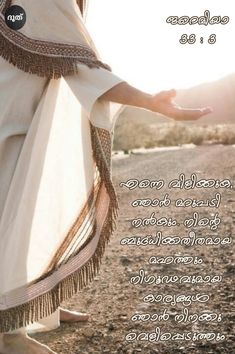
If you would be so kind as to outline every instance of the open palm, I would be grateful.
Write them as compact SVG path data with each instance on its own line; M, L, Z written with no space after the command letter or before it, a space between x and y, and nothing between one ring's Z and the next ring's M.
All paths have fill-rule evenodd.
M173 99L176 95L176 91L174 90L171 90L167 91L163 91L159 93L152 96L151 110L155 112L157 112L174 119L180 121L196 120L212 112L212 109L209 107L193 109L187 108L183 108L181 107L173 101Z

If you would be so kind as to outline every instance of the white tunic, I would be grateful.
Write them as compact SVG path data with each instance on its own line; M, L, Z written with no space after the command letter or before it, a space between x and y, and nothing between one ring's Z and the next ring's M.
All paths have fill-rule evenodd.
M104 187L101 191L101 196L97 203L97 231L93 241L79 253L79 256L52 274L45 283L30 288L26 286L45 273L56 251L60 246L87 200L92 187L97 179L91 144L90 121L94 126L113 132L115 121L124 106L99 99L100 96L124 80L104 69L89 68L82 64L78 65L78 74L50 80L21 71L0 57L0 312L28 302L43 293L41 286L48 290L53 288L64 276L72 273L73 268L78 269L84 265L94 252L99 238L99 234L109 207L109 199ZM30 38L53 42L88 45L98 54L83 22L76 0L14 0L11 4L22 6L27 13L27 22L20 32ZM55 313L48 317L15 331L37 331L53 329L59 326L59 309ZM84 242L81 237L79 245Z
M4 298L9 291L13 290L36 278L45 269L53 251L62 240L62 236L67 230L76 214L78 205L82 206L87 197L88 191L86 184L90 185L93 180L93 174L87 175L85 171L92 171L88 166L93 163L90 159L84 160L84 154L89 156L88 152L91 148L89 138L85 141L79 130L84 125L88 126L89 119L95 126L113 131L114 125L118 115L117 110L122 106L116 105L114 111L110 115L110 103L98 99L101 95L124 80L104 69L90 69L84 65L79 65L79 74L62 78L58 80L49 80L24 73L0 58L0 215L0 309L5 309ZM34 324L19 330L29 332L54 329L59 326L59 310L54 314ZM76 175L77 163L80 163L80 183L73 180ZM62 171L58 169L64 164L70 167L70 171ZM81 154L81 150L85 153L78 159L74 159L75 154ZM73 142L80 140L79 144L73 146Z

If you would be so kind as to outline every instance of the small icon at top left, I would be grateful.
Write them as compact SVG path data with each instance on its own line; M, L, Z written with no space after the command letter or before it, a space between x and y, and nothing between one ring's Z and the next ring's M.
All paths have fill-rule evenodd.
M8 8L7 9L5 13L5 21L8 27L14 30L18 30L20 29L25 25L26 21L26 13L25 11L22 7L17 5L13 5Z

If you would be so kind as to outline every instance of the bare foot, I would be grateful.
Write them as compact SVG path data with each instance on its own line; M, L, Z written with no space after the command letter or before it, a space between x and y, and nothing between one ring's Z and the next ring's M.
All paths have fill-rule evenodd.
M1 337L1 341L0 346L1 350L1 354L56 354L54 351L50 350L47 346L42 344L31 338L27 335L21 333L17 334L3 334Z
M85 313L78 312L74 311L70 311L66 309L60 308L60 322L84 322L88 321L89 317L89 314Z

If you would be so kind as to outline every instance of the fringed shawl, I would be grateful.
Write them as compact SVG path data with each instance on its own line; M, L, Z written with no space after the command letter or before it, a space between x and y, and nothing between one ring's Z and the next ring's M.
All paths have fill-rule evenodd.
M78 73L77 66L76 64L84 64L91 68L96 67L102 67L108 70L111 70L109 66L103 63L97 58L97 54L86 42L85 38L81 35L80 38L81 42L76 44L60 43L52 41L40 40L33 38L31 38L18 31L14 31L7 26L3 15L5 12L6 8L10 6L12 0L2 0L1 6L0 25L0 52L2 57L23 71L41 76L51 78L58 78L62 76L75 74ZM79 0L77 2L83 14L85 10L85 1Z
M94 161L97 169L98 177L85 204L68 232L60 246L54 253L50 263L44 273L29 283L6 294L0 294L0 332L4 332L21 327L45 317L53 313L63 301L68 299L78 291L88 284L98 273L105 248L116 225L115 220L118 214L118 202L111 178L111 165L112 133L108 130L99 128L90 123L90 135ZM94 49L89 44L89 38L83 27L83 32L80 36L80 42L74 43L74 39L65 43L32 38L28 37L21 31L13 31L6 26L3 15L5 10L11 4L11 0L2 0L0 4L1 15L0 20L0 55L20 70L49 79L78 74L79 81L79 71L76 64L84 64L91 68L104 68L110 70L109 66L101 62ZM70 245L76 245L76 240L91 208L102 208L102 202L105 206L105 199L107 204L105 208L106 215L99 232L99 240L94 252L81 267L76 265L77 257L89 247L97 233L97 219L81 247L77 248ZM84 11L84 1L78 1L82 14ZM95 209L98 214L99 210Z

